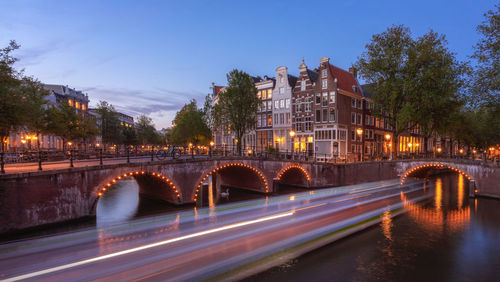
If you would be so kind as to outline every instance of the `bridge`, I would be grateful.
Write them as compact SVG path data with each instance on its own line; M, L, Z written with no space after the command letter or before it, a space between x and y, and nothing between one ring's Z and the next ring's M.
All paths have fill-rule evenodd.
M462 174L475 184L475 194L481 196L500 197L500 168L496 166L462 160L405 160L378 162L366 162L342 164L316 163L287 160L273 160L253 158L232 158L226 158L132 162L49 170L36 172L12 173L0 176L0 233L95 215L96 204L100 197L113 188L115 183L125 178L132 178L136 180L141 194L178 205L196 204L204 192L203 188L211 183L215 200L219 197L223 186L237 187L265 194L271 194L286 185L312 188L341 186L367 182L400 178L402 183L410 176L424 177L442 171L453 171Z

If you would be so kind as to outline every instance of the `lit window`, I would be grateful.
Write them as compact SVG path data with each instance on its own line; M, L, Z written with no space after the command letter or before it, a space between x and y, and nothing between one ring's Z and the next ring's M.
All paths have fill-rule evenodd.
M268 89L267 92L267 98L270 99L272 98L272 89Z
M257 94L257 96L260 100L261 96L261 91L258 91Z
M79 102L75 102L75 108L80 109L80 103Z
M73 100L69 99L68 101L68 105L72 107L73 107Z
M81 107L82 110L86 110L86 105L84 104L82 104Z

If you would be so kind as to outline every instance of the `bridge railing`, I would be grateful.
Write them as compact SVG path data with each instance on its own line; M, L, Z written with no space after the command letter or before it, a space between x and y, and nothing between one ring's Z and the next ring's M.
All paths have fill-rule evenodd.
M51 150L29 151L10 153L0 153L2 168L2 173L8 172L16 173L30 170L57 169L78 166L85 166L137 162L164 161L180 159L186 160L191 159L223 158L227 157L254 158L269 160L286 160L308 162L333 163L351 163L363 161L388 161L388 155L378 155L366 156L361 160L360 156L356 154L345 156L321 154L306 150L299 151L279 150L272 148L265 148L257 146L245 146L239 153L237 146L222 145L218 146L199 146L188 145L184 146L127 146L78 150L70 148L66 150ZM425 154L402 155L396 160L416 160L421 159L451 161L474 164L483 164L487 163L485 159L479 159L477 155L473 156L467 155L458 155L451 158L447 156L430 156ZM493 159L492 165L500 165L498 159Z

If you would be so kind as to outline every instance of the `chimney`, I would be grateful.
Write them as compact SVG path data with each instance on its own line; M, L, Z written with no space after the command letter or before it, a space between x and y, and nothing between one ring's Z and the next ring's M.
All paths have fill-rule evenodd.
M357 72L356 68L352 67L351 68L350 66L349 71L354 77L355 78L357 78Z
M326 57L321 57L323 58L320 58L319 62L320 64L325 63L329 63L329 61L330 59Z

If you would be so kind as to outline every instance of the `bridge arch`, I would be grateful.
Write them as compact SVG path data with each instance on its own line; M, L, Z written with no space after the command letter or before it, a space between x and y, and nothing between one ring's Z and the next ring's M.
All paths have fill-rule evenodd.
M440 169L452 171L456 172L463 175L464 176L469 180L473 179L470 174L463 170L448 164L442 163L424 163L426 164L421 164L414 166L411 168L407 170L401 175L401 179L400 184L403 184L406 179L407 178L420 172L426 171L432 169Z
M285 167L277 174L276 179L282 184L297 185L308 186L311 179L310 175L307 170L303 167L297 164L293 164Z
M141 171L135 170L130 171L126 171L116 172L112 175L107 177L107 179L100 184L95 187L91 193L93 198L94 198L92 207L91 208L91 212L94 213L97 206L98 201L105 193L109 192L118 181L129 178L134 178L137 182L140 187L139 179L144 177L148 177L163 184L167 186L169 190L173 193L178 202L180 202L182 196L181 191L177 187L172 179L158 172Z
M221 164L213 168L204 174L197 183L194 191L192 200L196 203L200 192L200 189L205 181L208 179L210 175L221 174L232 169L240 169L244 171L250 172L254 177L259 179L261 185L258 185L264 188L265 193L269 193L269 185L267 180L262 171L254 167L241 162L235 162L229 163Z

